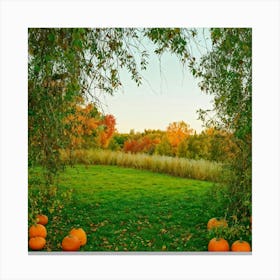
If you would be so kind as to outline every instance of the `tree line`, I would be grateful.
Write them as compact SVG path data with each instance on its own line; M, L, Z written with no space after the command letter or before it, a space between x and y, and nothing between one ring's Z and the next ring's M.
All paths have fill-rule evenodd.
M69 143L66 149L109 149L115 151L122 151L134 154L139 153L143 153L151 155L160 155L193 159L204 159L212 161L225 162L231 161L237 153L238 147L234 141L233 134L224 130L211 127L207 128L198 134L184 121L173 122L169 124L165 130L159 130L145 129L144 132L136 132L132 129L127 133L119 133L116 129L116 120L114 116L101 114L95 106L91 103L86 104L80 100L80 104L73 104L72 112L65 119L65 133L69 139Z

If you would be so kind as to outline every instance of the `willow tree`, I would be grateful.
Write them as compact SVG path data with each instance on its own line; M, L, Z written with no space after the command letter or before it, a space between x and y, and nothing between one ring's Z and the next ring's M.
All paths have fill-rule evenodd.
M248 28L229 28L221 29L215 28L211 30L212 50L205 54L201 59L193 68L193 74L200 79L200 84L201 90L213 95L214 99L211 118L207 117L208 111L200 110L200 116L204 121L216 126L224 128L233 133L235 141L239 149L234 160L229 163L228 168L230 172L226 178L226 182L228 190L229 208L229 213L233 213L239 217L251 215L252 181L252 29Z

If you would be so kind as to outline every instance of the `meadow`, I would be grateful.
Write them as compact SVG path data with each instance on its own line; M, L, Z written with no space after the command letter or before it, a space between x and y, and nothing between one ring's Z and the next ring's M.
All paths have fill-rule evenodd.
M46 226L48 232L47 243L43 251L61 251L61 241L73 227L81 227L87 232L88 242L80 251L133 251L137 252L150 251L154 252L159 251L206 251L209 240L207 229L207 222L211 217L220 216L224 213L224 206L218 202L213 194L214 183L205 181L182 178L148 171L116 166L94 165L76 165L72 167L68 166L61 175L58 183L59 187L48 193L49 197L39 207L49 216L49 222ZM42 170L38 168L31 168L29 172L29 198L36 197L36 203L40 203L38 196L40 190ZM48 204L53 194L58 203L52 205Z

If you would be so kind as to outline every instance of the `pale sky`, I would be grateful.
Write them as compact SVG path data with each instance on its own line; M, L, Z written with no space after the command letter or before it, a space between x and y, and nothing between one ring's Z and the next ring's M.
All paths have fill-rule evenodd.
M150 62L146 70L142 72L146 80L139 87L133 82L125 71L121 73L121 79L123 88L112 96L106 95L104 102L106 106L104 109L105 113L114 115L117 123L116 127L119 132L129 132L132 128L136 131L144 131L144 129L158 129L165 130L170 123L176 121L183 121L187 123L199 133L202 129L202 123L198 118L197 110L211 108L210 102L212 97L201 92L197 85L198 81L194 79L187 69L183 70L182 66L176 56L166 53L161 56L161 65L156 55L151 55L149 59Z

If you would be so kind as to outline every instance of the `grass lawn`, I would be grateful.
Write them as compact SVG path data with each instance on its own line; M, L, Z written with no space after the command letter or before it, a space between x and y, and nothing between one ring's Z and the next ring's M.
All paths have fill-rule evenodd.
M206 227L208 219L223 213L222 209L209 194L214 184L210 182L180 178L141 170L111 166L92 165L87 167L79 165L73 168L67 167L65 172L61 174L58 191L73 189L71 200L66 199L62 208L51 213L46 213L49 217L49 222L46 226L48 233L46 251L61 251L61 241L73 227L81 227L86 231L88 239L86 246L82 247L80 251L206 251L209 240ZM35 179L36 173L30 172L29 179ZM35 191L36 187L32 187L29 191Z

